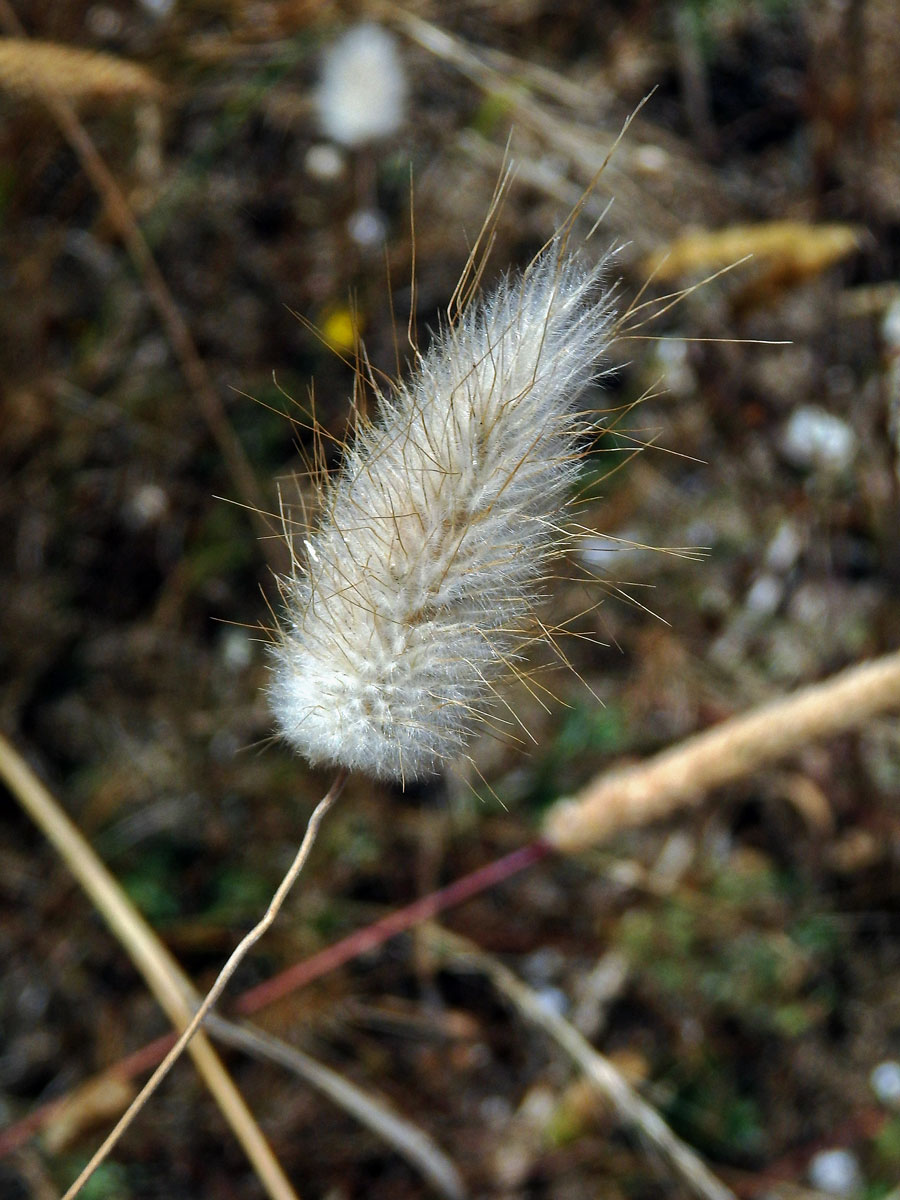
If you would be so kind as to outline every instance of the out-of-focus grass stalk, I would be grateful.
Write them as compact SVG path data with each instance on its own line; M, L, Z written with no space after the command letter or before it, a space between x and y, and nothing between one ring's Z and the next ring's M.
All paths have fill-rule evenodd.
M748 775L810 742L856 728L879 713L900 708L900 650L854 667L696 735L637 766L606 774L589 784L573 798L562 800L549 811L542 834L560 852L577 852L600 842L621 829L659 819L702 797L710 789Z
M0 734L0 776L25 811L46 836L129 955L173 1025L180 1030L187 1028L193 1018L195 1003L192 984L85 839L10 743ZM243 1099L212 1046L201 1033L190 1045L190 1052L202 1076L253 1165L255 1172L272 1200L298 1200L295 1193Z

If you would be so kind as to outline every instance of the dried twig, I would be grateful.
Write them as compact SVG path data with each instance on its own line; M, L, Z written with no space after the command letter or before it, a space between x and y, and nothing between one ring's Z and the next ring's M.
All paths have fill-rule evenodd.
M179 1029L184 1029L192 1019L194 990L180 968L69 818L10 744L0 734L0 774L17 800L46 836L130 956L170 1020ZM247 1154L272 1200L296 1200L296 1195L241 1096L208 1040L201 1034L189 1049L201 1074Z
M51 841L126 948L176 1027L183 1030L200 1001L197 991L82 838L12 748L0 736L0 774ZM466 1193L454 1164L422 1130L390 1109L383 1100L371 1096L313 1058L269 1034L208 1013L204 1027L217 1040L259 1058L277 1062L320 1091L383 1139L427 1178L442 1195L455 1200ZM226 1077L220 1063L217 1073L208 1074L206 1066L210 1056L218 1063L213 1050L198 1057L197 1051L209 1044L201 1033L189 1048L228 1119L254 1126L252 1117L232 1107L228 1090L220 1090L220 1075ZM124 1081L128 1074L119 1063L88 1082L95 1087L108 1076ZM45 1123L60 1111L60 1102L45 1110ZM294 1191L268 1189L272 1195L291 1197ZM255 1137L263 1138L256 1128Z
M321 822L342 791L347 777L347 772L339 772L329 790L313 811L297 854L273 897L263 917L241 941L226 962L209 991L172 1048L62 1199L74 1200L84 1185L106 1158L198 1033L200 1026L246 955L273 924L288 894L302 871L314 843Z
M445 957L451 957L454 963L467 963L484 973L530 1023L539 1027L559 1046L612 1108L623 1123L639 1131L697 1195L709 1200L735 1200L734 1193L712 1174L696 1153L673 1132L655 1109L640 1097L610 1061L602 1055L563 1017L543 1003L539 995L499 961L470 942L443 929L432 927L429 940L434 948Z
M380 946L389 940L497 885L546 858L553 851L544 841L536 841L495 860L436 891L421 897L341 939L337 942L247 991L236 1001L235 1009L243 1015L251 1015L343 965Z
M259 1012L317 979L446 910L460 904L539 862L553 852L547 844L539 840L456 880L446 887L422 897L350 935L238 996L233 1005L234 1010L246 1016ZM0 1159L19 1147L54 1118L65 1098L49 1102L0 1132ZM173 1036L165 1034L106 1069L124 1079L129 1079L156 1066L175 1043Z
M549 811L542 834L557 850L574 853L597 843L624 827L651 822L701 798L710 789L747 775L814 740L856 728L878 713L900 708L900 651L848 669L833 677L727 721L651 758L649 762L600 777L573 798L561 801Z
M385 1100L364 1091L341 1075L298 1049L267 1033L248 1025L230 1022L213 1013L206 1018L205 1027L216 1039L256 1057L272 1061L295 1073L308 1084L321 1092L391 1146L428 1180L440 1194L451 1200L461 1200L467 1193L457 1168L438 1146L418 1127L392 1110Z

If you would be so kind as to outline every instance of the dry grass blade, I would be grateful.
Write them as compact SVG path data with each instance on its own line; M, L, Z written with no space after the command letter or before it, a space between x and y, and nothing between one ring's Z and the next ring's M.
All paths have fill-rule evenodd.
M0 734L0 775L13 795L46 836L130 956L176 1029L186 1028L193 1015L193 988L179 967L83 837L11 745ZM246 1104L208 1040L201 1035L193 1040L190 1051L201 1074L252 1163L259 1178L272 1200L298 1200Z
M198 1034L201 1025L249 950L259 941L275 920L288 894L302 871L316 838L320 824L342 791L346 780L346 772L340 772L331 787L313 811L299 849L261 919L240 942L228 959L211 987L181 1032L178 1039L129 1107L66 1193L62 1200L73 1200L108 1156L176 1063Z
M461 1200L467 1193L457 1168L438 1146L419 1128L392 1110L383 1099L367 1093L336 1072L298 1049L267 1033L249 1026L227 1021L212 1013L204 1025L218 1040L253 1056L274 1062L293 1072L390 1145L432 1184L436 1191L450 1200Z
M363 1090L311 1056L247 1022L235 1023L211 1012L204 1021L204 1029L211 1037L260 1061L276 1063L325 1096L384 1141L449 1200L456 1200L468 1194L456 1167L439 1146L420 1128L391 1109L385 1100ZM50 1101L0 1131L0 1159L20 1149L41 1130L44 1149L56 1154L68 1149L87 1129L102 1121L112 1121L126 1109L136 1093L132 1078L159 1062L175 1040L165 1035L124 1060L102 1070L58 1099ZM199 997L191 991L192 1002L199 1003Z
M624 828L658 819L699 798L712 788L747 775L814 740L857 728L877 714L900 708L900 651L858 666L705 731L639 765L601 777L573 798L561 801L550 810L542 834L558 851L575 852L588 848Z
M18 37L0 38L0 88L20 98L45 98L51 94L77 103L86 99L159 98L162 92L161 84L150 71L140 65L111 55L59 44Z
M659 242L659 235L674 237L683 225L683 216L674 214L669 201L649 187L640 169L634 169L635 156L640 154L641 140L635 135L624 145L593 116L590 120L566 118L544 100L551 93L545 86L539 89L542 95L533 94L527 88L511 85L509 73L493 65L485 51L446 29L386 2L383 7L397 27L413 42L507 105L517 131L527 130L538 143L526 156L536 162L545 156L556 162L568 160L569 168L587 180L595 180L603 173L605 192L616 197L606 225L637 249L644 248L649 230L654 231L647 250ZM688 197L703 196L705 211L720 212L720 184L699 158L679 144L678 193L687 204ZM539 186L553 194L558 186L550 181L556 167L532 169ZM667 140L660 129L653 129L650 148ZM674 186L675 158L670 155L666 181ZM571 89L565 89L567 96L557 90L555 99L566 100ZM637 116L640 104L629 120L629 126Z
M603 1056L565 1019L542 1002L540 996L500 962L466 940L445 930L432 926L429 930L429 941L437 952L457 963L470 964L488 977L497 989L507 997L526 1020L542 1029L564 1052L611 1107L622 1122L638 1131L677 1173L680 1179L704 1200L735 1200L734 1193L712 1174L696 1153L673 1132L654 1108L641 1098L608 1059Z
M745 225L737 225L714 231L700 231L682 236L648 257L644 263L645 270L659 280L671 280L686 274L726 267L749 256L765 260L777 259L780 267L798 277L813 276L856 250L860 242L860 230L849 225L839 224L812 225L804 222L784 220Z
M468 1194L455 1166L439 1146L420 1128L391 1109L383 1099L366 1092L311 1056L247 1022L234 1023L211 1012L204 1022L204 1028L214 1039L261 1061L274 1063L293 1073L311 1088L316 1089L390 1146L449 1200ZM65 1151L86 1129L102 1120L113 1120L128 1106L135 1094L132 1078L160 1060L173 1041L164 1036L136 1053L94 1075L63 1096L45 1104L0 1131L0 1159L20 1149L40 1130L44 1147L52 1153Z

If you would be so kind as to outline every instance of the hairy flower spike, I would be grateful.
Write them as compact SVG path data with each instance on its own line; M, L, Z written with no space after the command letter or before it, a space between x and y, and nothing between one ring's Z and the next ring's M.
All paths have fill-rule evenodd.
M419 360L415 374L381 399L377 420L360 428L335 479L326 487L322 522L305 542L305 562L284 585L288 621L275 650L270 700L284 737L314 764L336 764L404 782L434 772L460 753L496 702L496 688L540 628L535 611L548 561L560 553L567 535L560 525L591 419L575 407L611 334L610 296L600 288L601 267L588 268L567 253L561 235L521 274L505 280L488 299L474 301Z

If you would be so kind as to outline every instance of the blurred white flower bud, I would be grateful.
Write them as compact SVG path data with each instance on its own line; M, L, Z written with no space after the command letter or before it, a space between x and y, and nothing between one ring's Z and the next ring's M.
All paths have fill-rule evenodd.
M320 82L315 94L315 102L322 130L330 139L347 147L356 147L371 141L389 137L397 131L404 119L407 94L407 82L395 39L387 30L373 23L363 23L353 28L332 45L326 53Z

